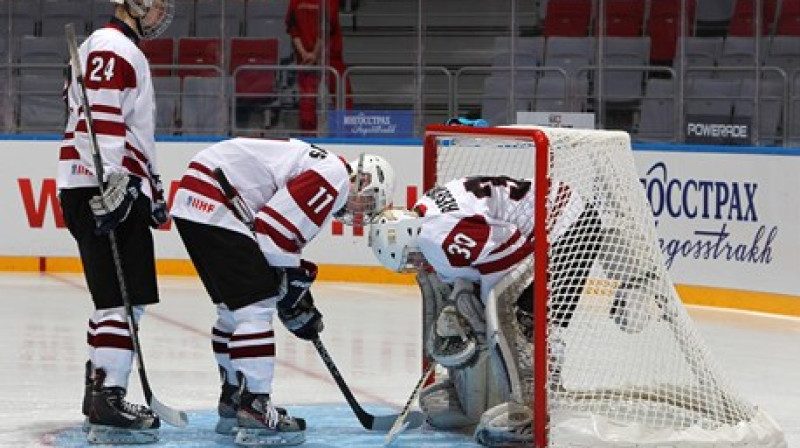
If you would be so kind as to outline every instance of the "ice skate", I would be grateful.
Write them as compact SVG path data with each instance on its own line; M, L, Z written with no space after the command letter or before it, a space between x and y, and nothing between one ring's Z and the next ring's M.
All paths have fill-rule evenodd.
M93 376L93 370L91 361L90 360L86 362L85 369L85 386L82 407L82 412L85 417L82 426L82 432L89 432L90 426L89 418L91 407L93 383L92 374Z
M138 444L153 443L158 441L159 418L147 407L130 403L125 400L125 389L121 387L104 387L105 372L98 368L95 372L89 412L89 430L87 436L87 442L94 444Z
M268 394L253 394L244 389L241 394L240 406L237 412L237 431L235 439L236 444L242 446L278 446L299 445L305 441L305 431L306 425L304 419L289 416L284 410L273 406Z
M227 382L223 382L217 408L219 418L215 428L215 433L226 435L233 435L237 422L237 412L239 405L239 386L233 385Z

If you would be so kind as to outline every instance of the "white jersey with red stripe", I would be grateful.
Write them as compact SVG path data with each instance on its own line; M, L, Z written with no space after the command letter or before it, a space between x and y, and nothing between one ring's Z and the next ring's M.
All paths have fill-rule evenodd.
M153 199L153 175L157 173L154 136L155 126L155 109L154 94L149 63L136 42L137 37L131 28L117 19L113 19L108 25L95 31L80 46L78 50L94 127L106 177L113 172L125 172L142 177L142 192ZM61 189L97 186L97 182L90 139L87 130L80 89L73 74L66 87L66 99L68 107L68 118L60 152L57 186Z
M251 236L253 232L235 215L232 206L226 198L214 174L215 168L220 168L254 215L256 239L269 263L277 267L299 267L301 249L313 239L334 214L346 204L350 183L346 164L337 155L299 140L274 140L243 138L234 138L213 145L201 151L192 159L175 195L171 212L172 216L199 223L221 227Z
M527 180L520 180L502 176L476 176L452 180L427 192L415 205L415 209L426 217L418 241L420 250L442 280L451 284L458 278L465 278L481 284L481 295L484 301L492 287L515 265L533 252L534 199L532 183ZM547 200L556 205L558 213L553 231L554 238L559 238L584 210L583 200L565 185L558 182Z

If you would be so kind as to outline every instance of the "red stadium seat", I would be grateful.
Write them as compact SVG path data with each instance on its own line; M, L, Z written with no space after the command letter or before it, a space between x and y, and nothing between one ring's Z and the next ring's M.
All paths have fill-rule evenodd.
M597 26L597 35L603 34L607 36L622 37L637 37L642 36L644 21L644 12L645 2L640 0L607 0L605 3L605 31L601 30Z
M776 30L776 35L783 35L800 36L800 0L782 0L780 15L777 21Z
M671 65L676 51L677 39L681 32L681 6L682 0L652 0L647 21L647 34L651 39L651 46L650 59L651 63L656 65L661 64ZM693 35L696 10L696 0L687 2L687 35Z
M755 27L754 23L755 17L755 7L757 0L737 0L734 7L733 15L731 19L728 31L728 36L737 36L750 37L755 35ZM777 0L763 0L762 23L762 35L768 35L775 20L775 16L777 8Z
M556 36L579 37L588 35L590 25L592 17L592 1L586 0L552 0L548 2L546 15L544 21L544 33L545 37Z
M147 58L150 64L152 69L152 75L158 77L171 75L171 69L165 68L152 68L154 66L165 65L174 65L175 61L175 53L174 55L175 46L173 38L167 37L166 38L148 39L142 39L140 42L140 48Z
M182 77L190 76L201 77L211 77L220 76L221 72L210 67L211 66L220 67L221 55L221 40L217 38L180 38L178 42L178 64L182 66L178 71L178 75ZM202 68L193 69L182 67L192 65L205 66Z
M232 38L231 42L230 73L234 75L235 93L247 95L272 95L275 91L275 80L276 74L274 70L254 69L248 69L244 68L237 71L240 66L247 65L277 65L279 61L278 55L279 49L279 43L277 38Z

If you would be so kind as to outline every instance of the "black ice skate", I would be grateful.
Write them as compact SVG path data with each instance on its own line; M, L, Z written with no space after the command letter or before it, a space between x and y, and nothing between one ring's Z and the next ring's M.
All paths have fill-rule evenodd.
M147 407L130 403L125 400L125 389L121 387L104 387L105 372L101 369L95 369L91 403L89 411L89 419L90 427L87 437L88 443L107 444L138 444L153 443L158 441L159 418Z
M92 400L93 378L92 379L93 370L91 361L87 361L85 367L85 386L82 404L82 412L85 417L82 427L83 432L88 432L90 428L89 418Z
M305 440L305 431L306 425L304 419L289 416L285 410L274 407L268 394L253 394L243 388L240 399L240 404L237 414L237 424L238 428L235 440L236 444L242 446L282 446L302 444Z
M221 391L217 408L219 419L214 430L219 434L228 435L232 435L237 423L237 412L239 405L239 386L230 384L224 381L221 387Z

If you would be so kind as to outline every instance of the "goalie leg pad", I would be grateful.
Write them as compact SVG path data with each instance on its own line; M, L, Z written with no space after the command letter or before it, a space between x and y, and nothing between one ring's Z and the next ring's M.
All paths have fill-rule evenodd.
M423 307L423 340L427 340L430 329L434 328L436 320L444 307L447 299L451 293L451 287L440 280L436 274L431 272L419 271L416 275L416 279L422 295Z
M526 336L517 317L518 299L523 292L533 281L531 274L532 270L532 258L529 257L519 264L490 291L487 301L486 317L487 321L487 334L490 357L495 376L505 383L504 387L511 399L521 403L528 402L532 396L533 371L532 366L532 340Z
M453 383L448 377L422 389L419 400L420 406L429 424L437 429L448 430L474 425L478 422L480 415L471 417L465 413L458 395L458 391Z
M533 443L532 426L532 411L527 407L514 402L506 402L487 410L481 418L475 433L475 439L481 445L493 448L525 446L529 446Z

